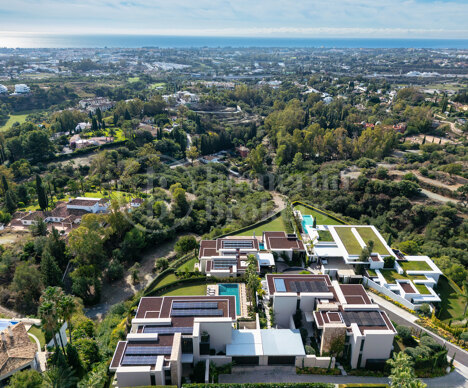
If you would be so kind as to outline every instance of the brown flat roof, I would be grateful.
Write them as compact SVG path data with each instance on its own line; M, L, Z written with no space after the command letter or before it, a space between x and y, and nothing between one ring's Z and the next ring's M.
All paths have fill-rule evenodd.
M404 282L400 282L401 287L402 287L406 294L407 293L415 293L417 292L414 287L413 287L411 283L407 282L409 283Z
M305 250L304 246L301 240L298 239L297 236L293 237L288 236L285 232L264 232L263 234L265 245L267 249L279 249L290 250L288 249L303 251Z

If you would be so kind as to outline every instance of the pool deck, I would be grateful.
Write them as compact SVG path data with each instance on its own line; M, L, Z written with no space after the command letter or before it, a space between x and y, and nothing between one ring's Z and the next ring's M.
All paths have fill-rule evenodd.
M240 315L237 316L247 318L248 316L248 305L246 293L246 287L244 283L237 283L239 287L240 307ZM219 296L219 288L218 284L210 284L212 285L207 285L207 288L206 295L211 296Z

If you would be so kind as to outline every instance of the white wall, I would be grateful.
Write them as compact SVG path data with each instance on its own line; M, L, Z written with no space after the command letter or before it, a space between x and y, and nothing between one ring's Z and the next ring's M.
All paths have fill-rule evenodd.
M300 299L300 309L304 312L311 312L315 310L315 297L313 296L301 294Z
M62 326L59 331L55 335L58 347L62 345L66 347L67 341L66 329L68 328L67 322L64 322ZM47 347L53 347L55 346L54 341L52 338L51 340L47 345Z
M218 352L221 351L226 352L226 344L231 343L232 335L232 322L226 321L228 322L200 322L200 336L205 331L210 334L210 348L214 349Z
M365 339L364 346L362 354L362 358L361 367L365 367L367 359L389 359L392 347L393 341L395 334L389 331L379 330L369 330L365 332Z
M289 327L290 317L296 312L297 302L297 294L293 293L289 293L279 294L277 292L274 296L273 309L274 309L275 319L276 324L280 326L285 328Z
M119 367L116 372L116 376L119 388L122 387L148 386L151 385L150 367L139 367L135 368L131 367Z
M330 357L318 357L315 355L308 355L304 356L296 356L296 359L295 366L299 368L307 367L311 367L328 368L330 361ZM331 368L335 368L335 358L332 358Z
M383 287L368 278L364 277L363 279L364 285L370 286L368 287L372 289L373 289L389 297L399 303L403 305L407 308L414 311L419 309L419 306L413 304L401 296L398 295L394 293L385 287Z

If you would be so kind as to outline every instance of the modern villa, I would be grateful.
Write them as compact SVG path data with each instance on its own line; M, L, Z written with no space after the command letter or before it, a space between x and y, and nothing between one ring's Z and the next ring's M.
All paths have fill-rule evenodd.
M345 352L348 356L352 368L366 368L374 364L383 364L390 356L393 340L396 332L386 313L380 310L379 306L372 301L361 284L340 284L336 281L331 281L328 275L269 274L268 274L264 282L267 290L267 296L272 302L272 306L278 327L283 328L295 328L293 316L298 310L301 314L309 335L314 336L319 346L321 355L325 355L330 349L330 345L334 338L345 335Z
M125 341L120 341L117 346L109 370L115 373L114 386L118 388L155 385L174 385L181 386L182 376L187 376L197 363L204 362L208 370L210 362L219 365L234 362L238 365L293 365L328 366L330 358L326 357L306 356L299 330L289 329L260 329L256 323L254 328L236 329L236 298L233 294L222 296L183 296L145 297L141 299L130 331Z
M296 216L301 220L303 232L302 236L306 243L306 247L313 244L313 253L321 273L335 277L342 282L346 283L361 277L363 284L391 298L412 310L418 310L423 303L434 303L442 301L434 289L442 272L428 256L408 256L397 250L393 250L374 226L370 225L313 225L313 216L296 212ZM361 253L370 241L374 242L371 254L364 260L360 260ZM360 275L358 266L365 268L364 278Z
M198 268L201 272L213 277L230 277L241 276L247 268L248 264L247 259L250 254L254 255L257 259L258 265L258 272L271 270L275 265L275 256L280 258L285 255L288 258L292 258L294 253L305 253L305 248L301 240L294 234L288 234L285 232L263 232L262 237L250 236L230 236L213 240L202 240L200 244Z

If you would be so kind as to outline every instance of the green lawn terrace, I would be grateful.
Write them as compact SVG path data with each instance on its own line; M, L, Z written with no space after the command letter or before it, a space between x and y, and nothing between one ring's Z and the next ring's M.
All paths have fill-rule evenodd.
M382 236L374 226L370 225L329 225L328 229L336 245L339 252L339 256L344 258L346 264L366 264L373 263L370 268L383 268L383 261L385 257L392 256L396 259L395 255ZM368 245L371 240L374 243L371 255L368 259L361 262L359 258L364 248Z
M429 257L425 256L406 256L404 260L396 261L392 269L379 268L375 269L370 268L366 270L366 277L364 281L370 288L380 292L403 304L407 307L413 310L417 310L421 304L428 303L428 304L441 302L441 298L436 291L439 278L442 273Z

